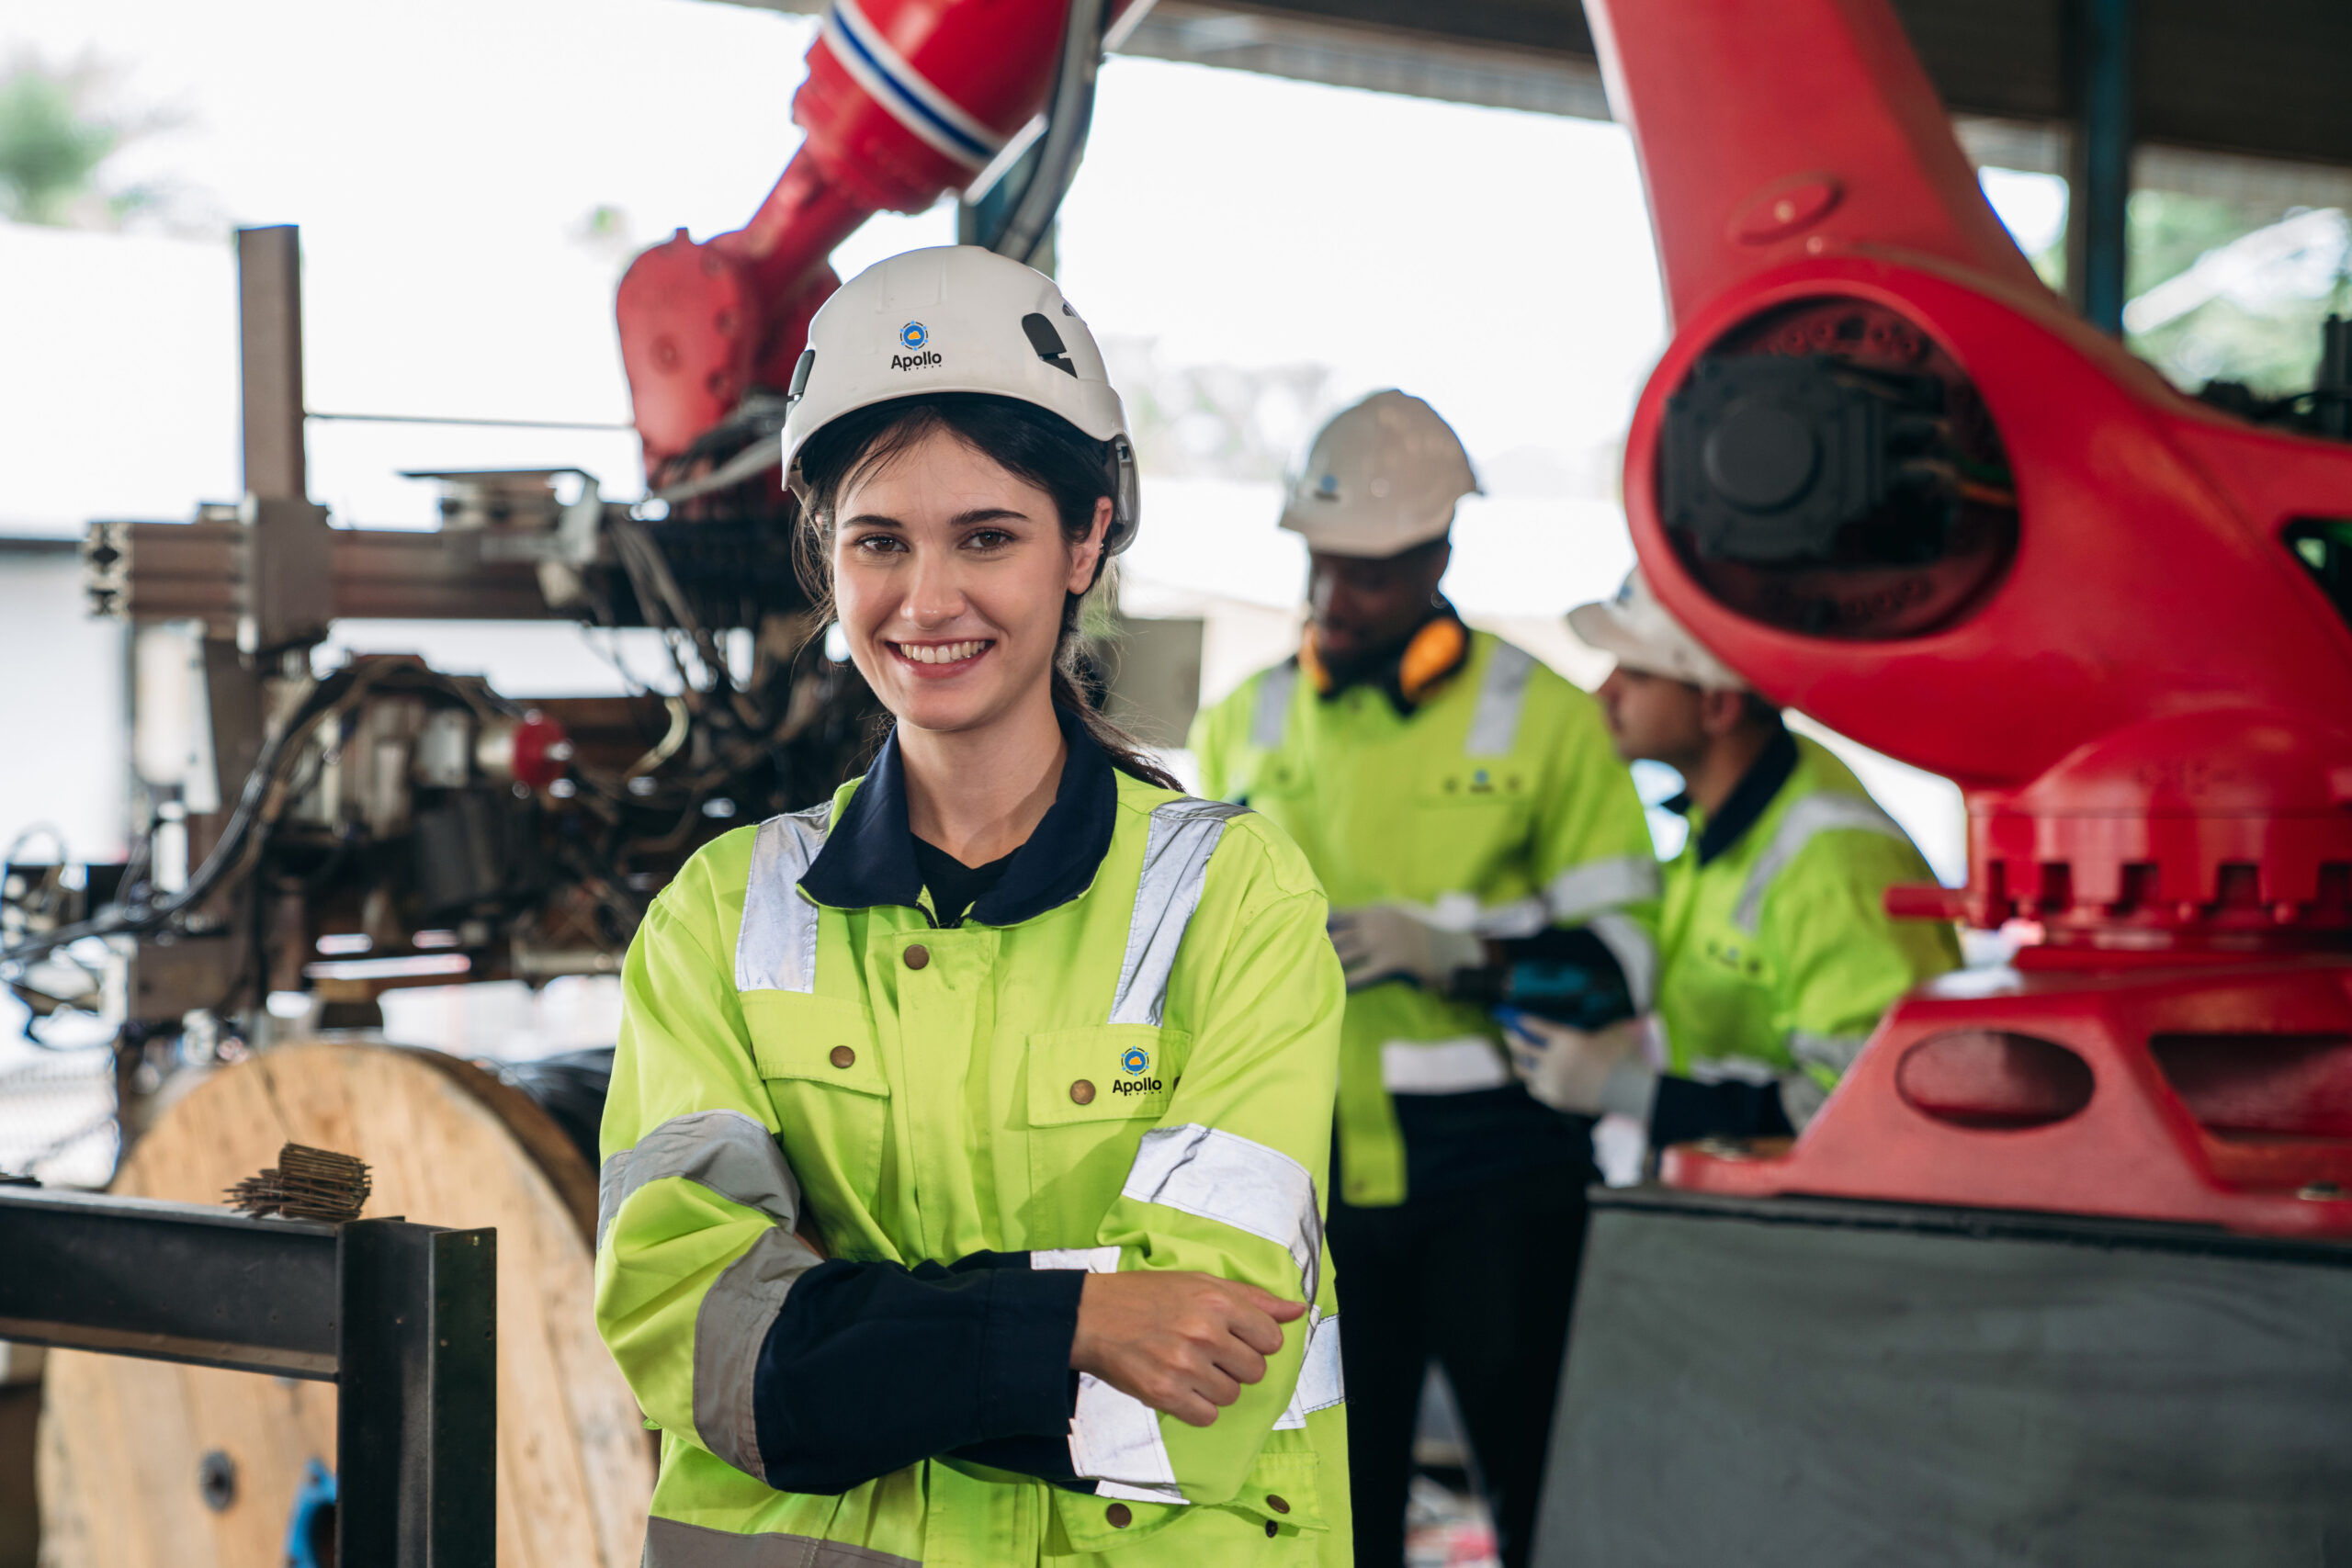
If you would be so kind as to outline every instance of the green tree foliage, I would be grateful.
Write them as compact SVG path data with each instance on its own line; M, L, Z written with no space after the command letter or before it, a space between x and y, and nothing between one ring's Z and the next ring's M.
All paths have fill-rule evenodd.
M2320 321L2339 305L2345 254L2340 243L2316 243L2238 272L2209 299L2158 326L2127 334L2127 344L2187 390L2216 379L2242 381L2263 395L2277 396L2310 387L2318 353ZM2128 212L2127 295L2136 299L2241 241L2302 215L2301 209L2147 189L2132 193Z
M144 187L101 188L102 166L139 133L138 128L98 113L94 107L102 73L90 64L61 72L26 57L0 72L0 218L17 222L55 226L111 228L153 204L154 193Z

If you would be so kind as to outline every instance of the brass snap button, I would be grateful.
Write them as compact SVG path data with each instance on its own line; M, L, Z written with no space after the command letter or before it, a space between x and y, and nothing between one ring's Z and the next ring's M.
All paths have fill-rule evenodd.
M1131 1509L1125 1504L1114 1502L1107 1507L1105 1515L1107 1522L1114 1528L1125 1529L1131 1524L1133 1517Z
M837 1068L845 1069L854 1066L856 1058L854 1049L846 1045L837 1045L830 1054L831 1064Z
M930 960L930 954L927 947L922 944L912 944L904 951L904 963L909 969L919 971L926 967Z
M1290 1510L1291 1506L1285 1499L1277 1495L1269 1495L1266 1500L1268 1506L1277 1513L1286 1515Z
M1265 1522L1265 1533L1270 1540L1278 1537L1280 1526L1273 1520L1270 1519Z
M1089 1080L1081 1078L1073 1082L1069 1089L1069 1098L1074 1103L1083 1106L1091 1103L1096 1096L1095 1086Z

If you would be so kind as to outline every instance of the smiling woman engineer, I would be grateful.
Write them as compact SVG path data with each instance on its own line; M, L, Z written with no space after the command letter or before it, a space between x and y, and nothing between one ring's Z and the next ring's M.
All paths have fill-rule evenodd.
M1321 1221L1343 989L1318 885L1294 845L1256 815L1182 795L1099 715L1069 674L1079 604L1136 529L1136 477L1122 410L1090 331L1044 275L983 250L943 247L890 258L849 282L814 319L785 429L785 465L854 660L898 722L868 773L824 804L717 840L654 901L628 956L618 1055L604 1125L596 1319L662 1444L645 1559L651 1568L893 1568L901 1564L1344 1564L1351 1551L1337 1316Z

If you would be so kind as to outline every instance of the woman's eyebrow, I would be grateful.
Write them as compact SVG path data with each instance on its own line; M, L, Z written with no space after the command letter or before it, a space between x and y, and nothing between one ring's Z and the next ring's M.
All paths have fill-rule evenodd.
M905 526L899 520L885 515L871 513L862 513L842 520L837 525L841 527L862 526L893 529L901 529Z
M1000 507L985 507L967 510L950 520L950 526L967 526L978 524L1004 520L1029 521L1027 513L1014 509Z

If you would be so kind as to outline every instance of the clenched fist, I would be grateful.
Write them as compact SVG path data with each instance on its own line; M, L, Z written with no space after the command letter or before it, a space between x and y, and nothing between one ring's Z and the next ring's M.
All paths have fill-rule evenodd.
M1082 1289L1071 1358L1072 1368L1095 1376L1146 1404L1196 1427L1210 1427L1219 1409L1236 1402L1242 1384L1261 1382L1269 1357L1281 1349L1283 1324L1303 1317L1307 1307L1255 1287L1193 1271L1146 1271L1088 1274Z

